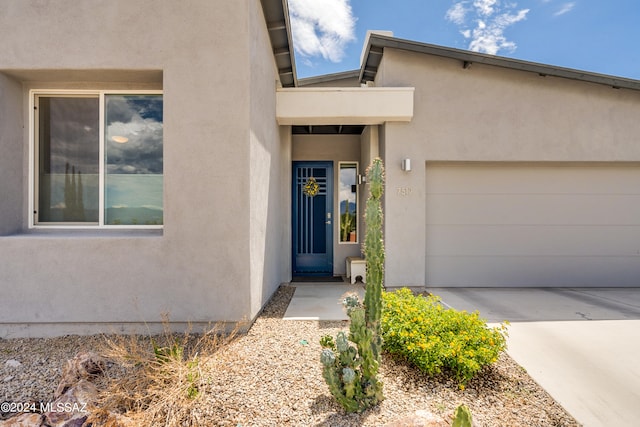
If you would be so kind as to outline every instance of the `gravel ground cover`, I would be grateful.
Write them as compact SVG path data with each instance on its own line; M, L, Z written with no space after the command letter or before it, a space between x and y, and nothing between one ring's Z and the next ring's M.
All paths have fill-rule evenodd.
M347 321L290 321L282 319L295 288L282 285L248 332L232 341L209 358L203 370L207 386L193 411L198 421L193 425L228 426L383 426L400 420L420 410L426 410L448 420L457 406L463 403L470 407L477 426L579 426L573 418L527 375L525 371L505 354L491 367L469 382L464 390L460 390L455 382L440 378L428 378L402 361L383 355L380 372L386 398L379 406L360 414L345 414L331 396L321 374L319 338L326 334L335 335L339 331L348 329ZM104 346L104 336L83 337L72 336L52 339L0 339L0 401L51 401L65 361L81 351L100 351ZM8 360L17 360L21 365L17 367L6 365Z

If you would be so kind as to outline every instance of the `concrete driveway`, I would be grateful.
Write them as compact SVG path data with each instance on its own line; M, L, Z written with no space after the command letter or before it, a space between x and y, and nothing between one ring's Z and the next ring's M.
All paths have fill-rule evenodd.
M640 426L640 288L441 288L428 288L430 292L441 297L444 303L459 310L477 311L489 322L510 321L508 345L508 354L527 370L529 374L581 423L586 427L607 426Z

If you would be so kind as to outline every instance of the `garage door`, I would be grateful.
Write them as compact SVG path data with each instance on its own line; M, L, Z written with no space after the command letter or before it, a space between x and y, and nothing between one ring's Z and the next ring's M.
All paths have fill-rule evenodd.
M426 284L433 286L640 286L640 164L549 164L537 165L518 163L426 163Z

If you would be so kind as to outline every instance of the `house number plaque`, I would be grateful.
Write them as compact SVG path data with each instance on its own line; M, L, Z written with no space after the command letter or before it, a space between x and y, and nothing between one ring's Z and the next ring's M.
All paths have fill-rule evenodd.
M398 187L397 190L397 195L405 197L411 195L412 191L412 188L410 187Z

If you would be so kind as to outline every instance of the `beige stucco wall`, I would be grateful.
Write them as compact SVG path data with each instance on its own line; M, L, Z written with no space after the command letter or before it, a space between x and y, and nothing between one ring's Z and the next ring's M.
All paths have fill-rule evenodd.
M366 126L363 131L361 137L361 141L360 174L365 178L367 169L371 164L374 159L380 156L379 131L379 126L375 125L370 126ZM368 196L369 187L366 183L366 177L365 179L365 183L360 186L359 200L361 216L364 217L366 203ZM364 220L361 223L360 233L362 237L360 242L364 243L366 231L366 224Z
M384 70L375 82L379 86L415 86L414 117L410 124L394 126L393 131L397 139L411 138L411 144L424 160L577 161L640 161L640 145L636 143L640 128L637 118L640 112L640 92L627 89L615 89L607 86L494 67L475 63L468 69L463 69L461 61L390 49L386 49L381 66Z
M375 86L415 86L414 118L410 123L388 123L381 127L381 153L386 163L387 179L385 230L387 254L386 274L389 285L423 285L425 280L425 162L432 161L616 162L640 160L640 120L640 92L627 89L616 89L601 85L476 64L465 70L460 61L386 48ZM403 172L400 167L402 158L411 158L412 172Z
M409 122L413 115L413 88L409 87L396 88L362 87L308 87L303 88L286 88L278 90L276 97L276 104L277 120L280 125L377 125L388 121Z
M271 254L279 244L266 230L278 231L281 195L276 189L283 181L279 173L261 166L270 158L270 166L281 167L280 137L273 111L276 76L259 1L192 1L186 9L182 3L145 0L83 1L64 0L55 3L0 1L0 86L2 110L11 114L0 116L3 159L13 159L20 166L0 169L2 188L0 228L0 337L94 332L112 327L125 329L146 322L152 328L165 312L175 323L250 320L281 279L283 270ZM27 208L27 87L50 87L55 85L81 87L163 87L164 99L164 230L157 232L62 231L58 230L29 232L26 228ZM252 184L264 183L268 195L252 203ZM22 118L16 111L18 80L24 84L20 91ZM15 207L20 205L21 224L16 228Z
M288 211L290 211L287 187L291 174L290 149L286 139L281 142L280 130L275 120L275 97L277 72L261 6L259 0L251 0L250 17L251 36L250 41L251 70L250 85L250 156L249 167L244 170L249 175L250 221L249 235L250 247L251 317L255 316L273 293L280 283L290 279L290 269L285 269L289 264L290 256Z

